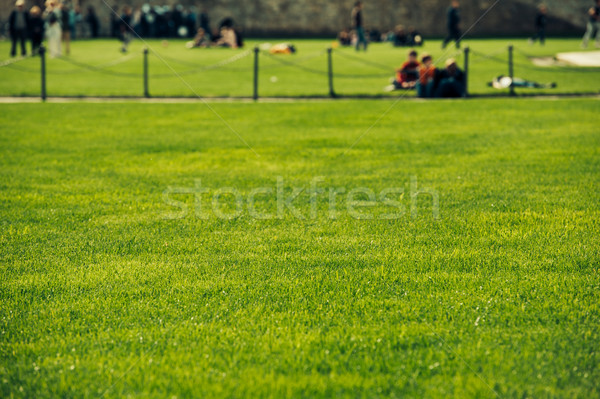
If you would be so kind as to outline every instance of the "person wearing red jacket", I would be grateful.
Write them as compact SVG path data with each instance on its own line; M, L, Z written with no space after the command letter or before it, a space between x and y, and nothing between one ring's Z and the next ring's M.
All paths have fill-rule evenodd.
M419 72L420 64L417 58L418 54L415 50L411 50L408 55L408 59L404 62L400 68L396 70L396 78L394 84L397 89L414 89L416 85L419 78Z

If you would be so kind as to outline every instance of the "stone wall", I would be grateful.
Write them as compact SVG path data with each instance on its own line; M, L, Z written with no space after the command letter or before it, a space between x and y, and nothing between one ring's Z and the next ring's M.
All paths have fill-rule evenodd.
M337 32L350 24L350 13L354 0L228 0L176 1L164 0L154 4L182 4L185 8L208 9L213 27L223 18L229 16L233 17L237 25L243 28L247 36L333 36ZM387 30L398 24L417 27L425 36L438 36L445 33L445 10L449 2L445 0L365 0L365 20L367 27ZM528 35L532 33L534 16L538 0L500 0L470 32L474 35ZM586 21L586 10L594 3L590 0L543 0L548 5L550 16L549 34L582 34ZM496 0L462 0L463 27L466 28L474 24ZM76 0L84 8L90 5L94 6L101 18L102 32L107 33L109 23L110 10L102 0ZM0 0L0 19L4 24L13 6L14 0ZM111 0L109 4L119 8L126 4L138 7L146 1L115 2ZM42 0L27 0L27 8Z

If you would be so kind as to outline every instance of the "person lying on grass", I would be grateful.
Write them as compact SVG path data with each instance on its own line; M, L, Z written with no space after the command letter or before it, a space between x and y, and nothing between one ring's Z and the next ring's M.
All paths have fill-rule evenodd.
M488 82L488 86L492 87L496 89L505 89L510 87L529 88L557 88L557 83L551 83L547 84L530 81L521 78L515 77L512 78L504 75L500 75L491 82Z

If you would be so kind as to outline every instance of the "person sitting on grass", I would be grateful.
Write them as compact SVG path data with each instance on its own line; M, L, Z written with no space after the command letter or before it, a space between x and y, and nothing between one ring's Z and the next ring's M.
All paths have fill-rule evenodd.
M420 64L417 58L418 54L415 50L411 50L408 55L408 58L399 69L396 70L396 79L394 82L396 89L404 89L408 90L415 89L417 82L419 78L419 72Z
M394 42L393 42L395 47L402 47L407 46L409 42L409 38L406 33L404 27L401 25L397 25L395 29L394 36Z
M350 30L346 28L347 29L342 30L338 35L338 39L341 46L347 47L352 45L351 35L350 34Z
M202 28L198 28L196 36L195 36L193 41L189 41L186 45L187 48L191 48L206 47L210 46L210 41L207 37L205 30Z
M437 71L435 66L433 63L432 57L428 54L424 54L422 57L422 63L419 70L419 79L417 83L417 91L418 97L423 98L432 98L435 90L436 75Z
M456 98L463 97L465 93L465 74L457 67L455 59L451 58L446 61L446 68L440 73L438 78L439 82L437 85L436 93L436 97L443 98Z
M418 53L414 50L411 50L408 55L408 59L403 63L401 67L397 69L395 78L390 79L391 84L383 89L388 92L396 90L412 90L416 88L417 82L419 79L419 72L420 64L417 58Z
M216 46L221 47L226 47L235 49L238 48L237 38L236 33L232 27L228 26L223 26L220 31L220 37L215 43Z
M423 39L419 32L413 27L412 26L409 30L408 37L408 45L411 46L423 46L424 44Z

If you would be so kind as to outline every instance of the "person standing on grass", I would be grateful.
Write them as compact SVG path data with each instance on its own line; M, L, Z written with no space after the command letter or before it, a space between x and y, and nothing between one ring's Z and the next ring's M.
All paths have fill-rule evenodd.
M30 38L31 36L32 55L37 55L41 46L43 40L44 32L44 22L41 16L41 10L39 6L35 6L30 9L29 30Z
M121 52L126 53L129 44L132 39L132 9L128 6L123 6L123 13L120 19L120 26L119 28L120 32L120 36L122 43Z
M586 31L584 37L583 36L582 48L587 48L590 39L595 31L596 33L596 47L600 47L600 0L596 0L596 5L588 10L588 15L589 13L589 18Z
M532 46L538 38L541 45L545 45L545 33L547 22L547 7L543 4L538 7L538 12L535 19L535 30L536 32L533 37L529 39L529 42Z
M361 2L357 1L352 11L352 24L356 32L357 37L356 46L356 50L359 51L361 43L364 47L364 51L367 51L368 42L367 41L364 29L363 13L362 12L363 7Z
M25 0L17 0L15 6L16 8L11 13L9 19L9 30L12 43L10 56L15 58L17 51L17 42L20 42L21 56L26 56L26 42L29 24L29 14L24 10Z
M59 22L61 26L62 32L62 42L64 45L65 55L70 55L71 30L70 29L70 9L64 2L59 8L60 21Z
M87 15L85 18L85 20L89 26L89 28L90 34L92 38L98 38L99 28L99 20L95 12L95 10L93 6L89 6L88 8Z
M47 21L46 36L48 40L48 46L50 57L53 58L60 57L62 52L61 51L61 42L62 32L58 18L57 14L51 10L47 15Z
M459 0L453 0L450 6L447 11L447 24L448 34L444 41L443 40L442 49L444 49L450 41L454 41L458 50L460 47L461 32L460 31L460 19Z

